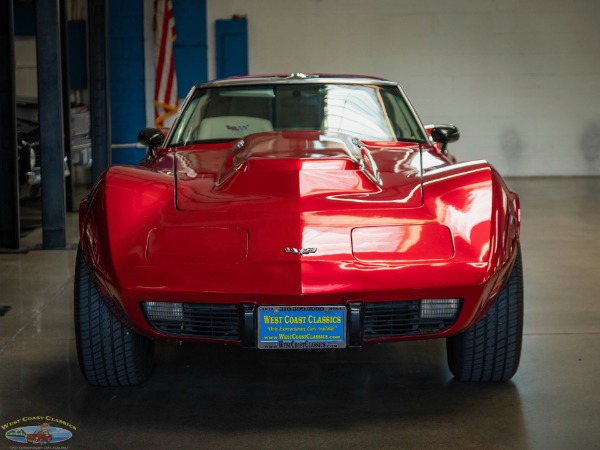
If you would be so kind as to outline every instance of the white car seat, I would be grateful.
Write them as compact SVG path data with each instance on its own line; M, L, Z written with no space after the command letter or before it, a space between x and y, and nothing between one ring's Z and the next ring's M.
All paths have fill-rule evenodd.
M255 133L273 131L273 125L269 120L255 117L245 116L223 116L206 118L200 123L196 140L225 139L234 138L240 138Z

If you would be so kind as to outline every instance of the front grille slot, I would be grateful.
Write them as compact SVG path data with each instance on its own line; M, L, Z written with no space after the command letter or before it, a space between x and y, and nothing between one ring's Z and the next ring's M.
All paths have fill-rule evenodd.
M240 341L241 319L240 306L233 304L209 304L158 302L142 302L142 308L149 323L156 331L174 337L189 337ZM407 336L416 336L441 332L447 329L454 324L459 314L462 301L458 299L456 308L448 308L443 305L434 305L437 309L432 313L432 305L424 303L432 300L414 300L407 301L363 303L363 321L364 339L372 339Z
M220 339L236 341L240 341L240 316L239 305L225 304L172 303L168 302L144 302L142 306L147 319L151 326L159 332L172 336Z
M413 300L411 301L364 303L364 339L370 339L403 336L412 336L437 333L445 330L455 323L460 310L460 303L453 314L443 313L438 317L422 317L431 315L425 311L421 312L422 300Z

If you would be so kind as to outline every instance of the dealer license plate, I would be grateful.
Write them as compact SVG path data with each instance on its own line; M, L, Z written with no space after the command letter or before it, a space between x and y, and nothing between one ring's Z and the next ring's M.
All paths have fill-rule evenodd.
M340 348L346 347L346 307L342 305L335 306L258 306L258 348L263 349L317 349Z

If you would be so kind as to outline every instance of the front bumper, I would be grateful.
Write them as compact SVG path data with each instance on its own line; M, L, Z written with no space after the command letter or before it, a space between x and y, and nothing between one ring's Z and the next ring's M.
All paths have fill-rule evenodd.
M462 299L428 299L422 300L379 302L354 301L346 303L346 344L351 347L361 346L363 342L415 338L437 335L446 331L455 324L462 306ZM222 341L238 344L250 348L256 347L258 343L258 305L252 303L222 304L179 303L169 302L143 302L142 307L148 325L157 333L165 337L186 340L199 340ZM298 332L303 333L301 324Z

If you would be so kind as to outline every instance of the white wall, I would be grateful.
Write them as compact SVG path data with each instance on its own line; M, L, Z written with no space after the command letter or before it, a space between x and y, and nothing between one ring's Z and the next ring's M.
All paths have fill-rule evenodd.
M215 77L214 20L246 13L249 27L249 68L251 73L305 71L373 74L399 81L407 91L425 123L453 122L460 127L462 138L451 148L461 160L486 158L505 175L600 175L600 0L222 0L207 0L209 79Z

